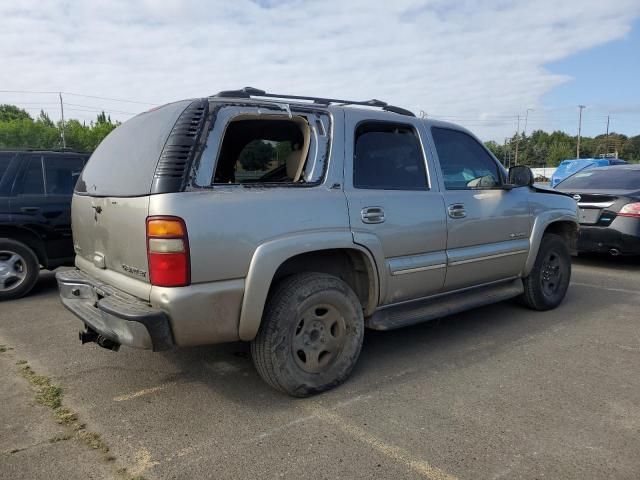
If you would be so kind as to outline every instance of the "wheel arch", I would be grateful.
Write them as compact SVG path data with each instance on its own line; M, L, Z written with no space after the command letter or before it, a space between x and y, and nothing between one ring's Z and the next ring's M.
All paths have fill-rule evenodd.
M35 254L40 264L46 268L48 263L48 259L42 239L36 234L30 230L23 228L12 226L0 225L0 238L5 238L21 242L30 248Z
M553 233L559 235L566 241L571 252L575 251L579 227L575 211L551 211L538 216L535 220L530 239L530 249L523 272L523 277L528 276L532 269L536 259L542 238L547 233Z
M350 285L360 300L365 316L372 313L378 304L379 292L379 282L375 262L371 254L363 247L354 243L350 231L342 232L320 233L297 235L271 241L260 246L253 255L246 280L238 329L240 340L251 341L258 332L263 312L269 293L274 285L280 280L295 273L314 272L326 273L337 276Z

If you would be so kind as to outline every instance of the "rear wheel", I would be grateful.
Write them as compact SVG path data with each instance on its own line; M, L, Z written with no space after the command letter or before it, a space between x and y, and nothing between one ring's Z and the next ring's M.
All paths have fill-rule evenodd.
M19 298L27 294L33 287L38 279L39 271L39 265L38 260L35 254L29 247L22 243L11 239L0 239L0 300L6 300Z
M569 285L571 274L571 258L569 250L563 238L555 234L545 234L542 239L535 263L530 275L523 280L524 286L524 292L521 297L524 304L530 308L541 311L555 308L561 303L565 296Z
M276 286L266 307L259 332L251 345L252 357L257 370L263 379L273 387L293 396L304 397L330 389L340 384L348 377L356 362L361 349L364 331L362 308L358 299L350 287L339 278L321 273L303 273L286 278Z

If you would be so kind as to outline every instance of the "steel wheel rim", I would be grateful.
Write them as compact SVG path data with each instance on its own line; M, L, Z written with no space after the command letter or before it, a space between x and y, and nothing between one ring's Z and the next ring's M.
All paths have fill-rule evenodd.
M292 353L296 364L304 371L310 373L319 373L331 365L340 355L347 337L346 323L343 316L335 306L327 304L321 304L308 307L295 323L293 332Z
M27 264L24 258L19 254L15 252L7 250L0 250L0 291L9 291L20 287L25 281L27 274Z
M560 256L555 252L549 252L545 258L542 264L541 283L543 292L547 297L555 295L558 291L564 277L564 272L560 260Z

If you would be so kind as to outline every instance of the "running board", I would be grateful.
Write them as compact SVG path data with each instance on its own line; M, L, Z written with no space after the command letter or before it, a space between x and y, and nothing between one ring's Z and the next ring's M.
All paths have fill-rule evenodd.
M524 291L522 280L518 278L514 280L458 292L423 300L419 300L385 308L379 310L365 320L366 327L376 330L390 330L412 325L457 313L481 306L492 304L518 296Z

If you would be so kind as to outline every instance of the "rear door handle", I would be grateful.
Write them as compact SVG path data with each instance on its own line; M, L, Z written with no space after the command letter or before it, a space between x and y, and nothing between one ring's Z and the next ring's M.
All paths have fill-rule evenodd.
M361 218L363 222L368 224L383 223L385 220L384 208L380 207L366 207L361 210Z
M448 206L448 213L449 217L454 218L462 218L466 217L466 211L463 203L457 203L456 204L452 204Z
M25 213L34 213L40 211L40 208L38 207L21 207L20 210Z

